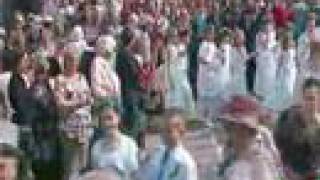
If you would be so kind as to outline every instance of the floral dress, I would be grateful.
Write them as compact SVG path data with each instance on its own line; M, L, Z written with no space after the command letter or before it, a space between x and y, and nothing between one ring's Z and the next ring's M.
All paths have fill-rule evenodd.
M60 127L62 134L62 139L64 143L64 147L63 154L65 162L65 176L67 177L71 174L78 173L80 169L84 168L87 163L86 156L88 150L89 140L92 133L90 128L91 120L90 103L91 105L91 96L89 87L85 77L82 75L78 74L72 77L67 77L63 75L59 75L56 79L54 86L56 99L59 111L60 119Z
M109 100L116 104L120 106L121 98L121 87L120 80L117 74L113 68L112 66L112 62L108 62L105 58L101 57L96 57L93 59L93 63L91 69L91 86L92 92L96 100Z

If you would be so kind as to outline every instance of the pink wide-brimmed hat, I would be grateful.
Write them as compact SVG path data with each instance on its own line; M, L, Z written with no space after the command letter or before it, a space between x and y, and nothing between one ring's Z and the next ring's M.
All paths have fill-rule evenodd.
M264 109L256 99L256 98L249 96L236 95L232 97L230 101L223 106L221 110L221 119L225 120L226 122L231 123L237 125L242 125L245 127L252 129L257 129L259 125L259 118L262 113L263 113L263 109Z

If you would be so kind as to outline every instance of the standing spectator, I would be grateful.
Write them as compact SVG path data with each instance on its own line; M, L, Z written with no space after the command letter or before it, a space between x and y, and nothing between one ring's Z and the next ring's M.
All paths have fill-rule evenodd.
M272 22L269 22L265 27L265 28L262 32L258 34L257 52L256 65L257 69L255 81L255 91L256 95L267 101L271 98L273 94L275 89L276 79L276 75L278 62L277 62L279 54L279 50L274 29ZM268 66L268 69L264 68Z
M34 70L30 69L31 65L31 61L27 53L19 53L16 60L17 64L16 69L13 73L10 80L9 85L9 94L10 102L14 111L13 118L13 122L17 124L20 128L19 129L19 146L24 153L29 157L32 157L33 147L33 143L32 134L31 130L33 117L36 115L31 109L30 92L31 85L33 82L33 71Z
M148 180L152 179L163 180L169 179L176 180L198 180L197 168L196 164L191 156L182 143L182 139L185 131L185 122L180 111L171 109L166 112L164 117L165 119L165 126L161 134L164 144L162 145L153 152L140 170L137 174L137 179L142 180Z
M244 33L242 30L238 29L235 32L236 38L235 36L234 46L231 51L231 79L231 89L232 93L240 95L240 94L244 95L247 94L246 81L246 73L245 75L246 68L246 64L250 57L245 47L245 38Z
M86 166L86 156L88 149L90 135L89 128L91 121L90 107L91 103L91 95L89 87L85 77L78 71L79 60L77 57L76 53L71 50L71 47L67 47L64 57L64 73L57 76L54 85L54 90L60 118L60 127L62 127L63 133L63 153L65 176L67 178L72 174L77 174L80 170Z
M224 93L225 89L221 84L222 80L221 73L221 69L223 65L220 56L220 52L214 40L215 36L214 35L214 29L211 25L206 31L206 36L200 46L198 57L199 66L198 83L197 90L198 88L198 101L197 99L198 118L209 126L212 125L212 120L217 114L217 109L218 104L220 104L222 99L221 94Z
M295 99L294 98L296 87L297 72L296 57L296 49L292 34L291 32L287 32L284 36L282 40L282 49L280 53L277 71L276 88L275 93L268 103L271 108L276 111L281 111L291 106Z
M170 38L170 42L168 44L168 60L166 73L167 77L166 87L167 91L165 97L165 104L166 108L178 108L182 109L188 113L188 115L194 115L194 111L195 105L193 100L191 87L189 82L187 73L188 69L187 48L187 44L183 40L188 34L180 34L180 38L176 29L172 29L172 31L168 38Z
M120 78L121 82L121 89L124 118L123 116L123 122L125 130L130 135L138 140L138 145L143 145L143 139L138 139L139 135L143 132L145 124L145 116L143 106L143 93L140 86L138 77L139 63L134 57L134 45L136 41L132 31L126 28L122 35L122 41L123 45L121 46L117 55L116 66L116 70Z
M8 44L8 48L13 50L20 51L24 51L26 47L26 39L24 29L25 22L25 18L21 12L16 11L15 16L14 26L11 30L9 35Z
M114 55L116 48L116 42L112 36L108 35L99 37L97 43L96 52L96 56L93 60L93 63L91 69L91 86L92 92L96 102L99 101L109 101L116 104L120 107L121 101L121 93L120 80L114 68Z
M34 139L33 151L32 158L32 168L35 174L35 180L43 180L41 179L51 180L62 179L62 173L61 169L62 165L60 156L61 154L61 147L59 142L58 129L58 112L56 106L53 92L49 84L48 70L50 69L49 63L44 53L39 51L40 52L35 53L35 79L30 88L29 100L30 102L30 111L27 113L33 113L32 122L32 139Z
M261 27L263 23L263 19L265 12L265 10L256 10L255 6L254 1L250 0L247 0L245 7L242 12L241 18L239 22L239 27L244 31L246 40L246 47L249 54L256 51L256 37L261 28ZM246 73L247 79L247 86L248 92L253 93L254 91L254 85L256 73L256 69L255 58L251 58L247 63Z

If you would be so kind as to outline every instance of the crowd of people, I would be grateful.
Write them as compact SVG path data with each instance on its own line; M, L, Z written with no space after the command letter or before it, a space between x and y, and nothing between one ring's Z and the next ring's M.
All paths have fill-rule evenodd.
M0 179L9 180L171 180L195 180L199 179L218 180L314 180L320 177L320 27L320 1L315 0L132 0L42 0L40 12L16 11L8 27L0 27ZM184 136L195 121L199 125L200 131L209 131L217 148L212 154L216 161L208 168L206 177L199 176L197 163L184 145ZM160 116L161 121L155 129L161 138L161 143L154 149L147 151L146 138L151 131L150 124L151 116Z

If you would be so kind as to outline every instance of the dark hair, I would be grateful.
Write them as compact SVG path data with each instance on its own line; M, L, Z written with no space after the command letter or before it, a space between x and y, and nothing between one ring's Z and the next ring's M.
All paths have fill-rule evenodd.
M110 110L111 110L117 113L117 114L121 113L121 111L119 105L115 102L111 101L113 100L107 99L103 99L101 100L97 100L93 105L91 111L93 115L100 116L103 111L107 109Z
M304 91L308 89L315 88L320 89L320 80L315 78L309 78L305 80L303 84L303 91Z

